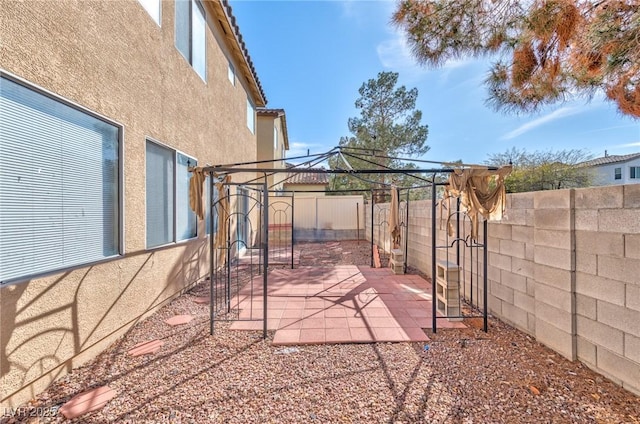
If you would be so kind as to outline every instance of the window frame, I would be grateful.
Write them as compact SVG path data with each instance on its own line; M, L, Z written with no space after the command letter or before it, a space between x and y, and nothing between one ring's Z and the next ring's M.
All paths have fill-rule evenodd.
M614 180L621 180L622 178L622 169L621 167L617 167L615 168L614 169Z
M231 61L232 60L228 60L228 75L227 75L230 82L234 88L236 85L236 74L235 67Z
M640 179L640 166L630 166L629 169L630 170L629 175L629 179Z
M278 133L277 126L278 125L274 124L274 154L276 154L278 149Z
M96 260L40 272L36 272L22 276L0 281L0 287L8 286L39 278L43 278L63 272L68 272L110 262L124 257L126 252L125 237L125 200L124 196L125 190L124 176L125 162L125 149L124 145L125 129L123 124L106 116L92 110L74 101L57 94L43 87L0 68L0 79L4 78L14 83L63 105L101 121L116 128L118 133L117 139L118 145L118 167L117 174L118 180L117 191L118 213L117 250L116 254Z
M138 0L138 2L152 19L159 27L162 27L161 22L162 24L162 1L160 0ZM157 2L158 4L158 17L157 15L158 20L156 20L156 18L147 7L147 3L145 3L145 1L149 2L150 1Z
M207 80L207 53L206 30L208 26L206 12L200 0L176 0L174 9L176 18L178 15L179 3L186 3L189 5L188 10L188 27L187 31L188 45L188 52L184 52L178 45L178 30L179 20L175 18L174 29L174 45L196 73L206 84ZM197 68L194 65L194 23L193 19L194 13L194 4L199 11L202 17L204 26L204 38L202 41L204 46L203 69L203 75L201 75Z
M196 162L190 166L197 166L197 158L182 151L166 144L151 137L145 137L145 250L149 251L187 243L196 239L200 236L198 229L198 219L196 215L195 220L195 236L178 240L177 216L178 206L177 189L178 175L177 170L178 158L178 154L182 155ZM147 143L155 144L157 146L170 151L173 155L173 165L174 163L172 183L173 182L172 192L173 194L173 203L172 207L173 217L173 228L172 241L153 246L148 246L148 221L147 210L148 196L146 183L147 173L146 169L147 159ZM189 200L187 197L187 205L190 209ZM195 215L195 212L191 210L191 213Z
M255 135L256 125L256 111L255 107L249 98L247 96L247 117L246 115L247 123L247 127L251 133Z

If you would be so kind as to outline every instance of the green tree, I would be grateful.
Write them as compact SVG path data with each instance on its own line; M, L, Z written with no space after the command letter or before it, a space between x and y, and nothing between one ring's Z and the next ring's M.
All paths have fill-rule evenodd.
M354 105L360 112L360 116L349 118L348 127L352 135L341 137L339 144L343 149L343 154L331 158L328 163L332 169L375 169L377 165L382 169L386 167L401 169L415 168L415 166L391 158L395 157L410 157L425 154L429 148L425 143L428 135L428 126L421 124L422 112L415 108L418 92L417 88L408 89L404 86L397 87L399 73L391 72L380 72L376 79L370 79L359 88L359 96ZM380 174L376 175L361 175L357 178L352 176L338 175L333 176L329 186L334 189L356 188L360 189L383 188L389 183L395 183L403 186L412 181L420 181L411 176L396 174Z
M511 174L504 179L507 192L521 192L560 189L584 187L591 185L594 177L593 172L590 168L580 166L580 164L591 158L587 151L577 149L554 151L537 151L531 152L513 147L502 153L490 154L486 164L493 166L502 166L510 163L514 166Z
M467 56L478 57L497 54L500 58L493 66L486 81L489 91L488 103L498 110L530 112L545 104L563 100L575 93L591 95L598 89L602 89L610 100L616 103L620 111L636 118L640 117L640 7L637 0L533 0L527 2L512 0L401 0L392 19L405 33L413 53L419 62L434 66L440 65L448 60Z

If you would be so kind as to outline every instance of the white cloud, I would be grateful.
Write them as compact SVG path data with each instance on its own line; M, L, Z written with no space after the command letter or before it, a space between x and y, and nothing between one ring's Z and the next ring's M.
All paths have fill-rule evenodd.
M535 119L522 125L514 130L511 131L499 138L502 140L507 140L515 138L536 128L557 120L570 116L578 114L584 111L577 107L563 107L543 116Z
M611 147L613 148L625 148L636 147L640 147L640 141L636 142L627 143L613 146Z
M344 18L353 20L358 26L362 26L374 20L378 19L378 16L383 16L386 18L390 16L395 8L395 1L391 0L380 0L376 1L366 0L341 0L340 3L342 10L342 17Z

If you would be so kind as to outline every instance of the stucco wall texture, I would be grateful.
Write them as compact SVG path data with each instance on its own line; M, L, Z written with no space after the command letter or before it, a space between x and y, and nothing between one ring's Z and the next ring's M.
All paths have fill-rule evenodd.
M0 287L1 372L0 397L2 406L14 406L25 401L46 387L51 381L92 358L137 322L205 275L207 271L207 244L201 222L197 239L160 249L147 250L145 244L145 142L148 137L196 158L200 165L239 162L256 157L256 137L247 129L246 104L249 90L246 76L239 76L234 87L227 77L228 60L233 57L212 9L220 6L206 1L208 20L206 82L202 80L174 45L174 2L162 1L161 26L157 25L137 1L4 1L0 9L0 68L123 125L124 216L124 250L122 258Z
M569 359L578 360L633 393L640 394L640 218L640 184L630 184L617 186L507 194L506 213L501 222L490 222L488 226L488 307L491 314L525 332ZM431 274L431 201L410 202L409 213L408 264ZM481 281L482 263L471 262L470 253L462 251L466 293L470 293L470 272L474 271L474 281ZM437 207L437 246L450 245L451 239L446 240L445 224L440 220L441 209ZM370 210L366 209L367 236L370 240ZM446 250L438 249L437 260L445 259ZM480 287L474 294L482 300L483 292ZM455 247L447 260L455 262Z

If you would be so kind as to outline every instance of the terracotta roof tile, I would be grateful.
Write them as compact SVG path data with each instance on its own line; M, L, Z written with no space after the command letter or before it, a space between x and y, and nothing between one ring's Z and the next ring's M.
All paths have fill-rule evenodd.
M289 172L287 175L287 180L283 183L286 185L298 184L313 185L329 185L329 175L326 173L315 173L305 172L302 170L299 172Z

